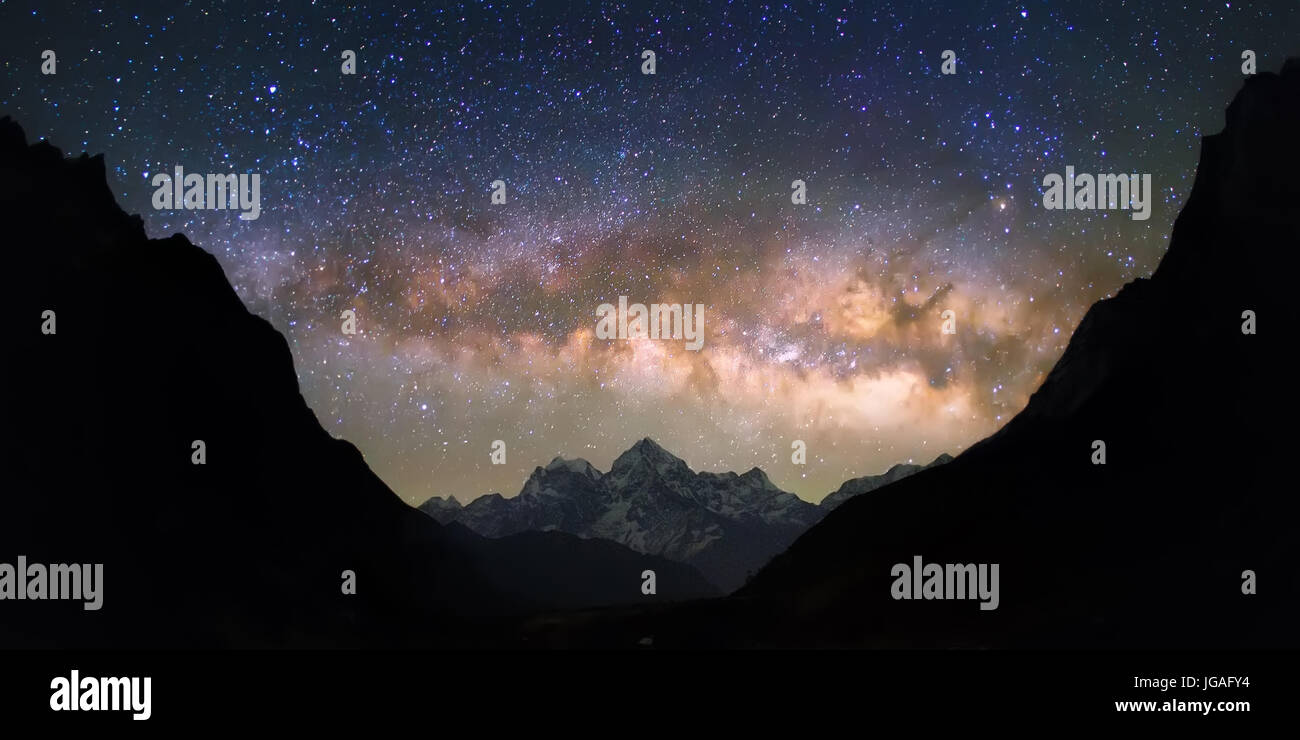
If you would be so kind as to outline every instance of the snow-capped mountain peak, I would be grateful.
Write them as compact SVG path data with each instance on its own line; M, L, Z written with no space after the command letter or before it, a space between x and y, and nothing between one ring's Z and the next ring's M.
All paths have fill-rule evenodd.
M829 511L778 488L762 469L755 467L743 473L695 472L681 459L646 437L621 454L604 475L586 460L556 457L544 467L536 467L517 496L508 499L496 494L479 498L462 508L434 498L420 508L441 522L457 521L482 535L497 537L533 530L559 530L583 537L609 539L644 553L658 555L694 565L721 589L734 589Z
M613 475L625 475L641 472L653 471L662 475L687 473L691 472L686 463L647 437L640 440L615 460L609 472Z
M599 479L603 474L583 458L570 459L566 459L557 455L544 469L549 472L565 471L582 475L595 479Z

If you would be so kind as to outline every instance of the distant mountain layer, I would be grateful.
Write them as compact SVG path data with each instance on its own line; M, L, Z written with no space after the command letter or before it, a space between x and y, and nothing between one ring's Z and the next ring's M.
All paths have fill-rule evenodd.
M821 501L820 505L829 511L836 508L852 497L872 491L926 469L950 462L953 458L945 452L927 465L919 465L904 463L896 464L883 474L874 476L865 476L847 481L836 491L830 494Z
M392 644L468 645L497 639L483 632L489 620L532 611L713 595L717 591L691 567L618 545L552 532L489 540L460 526L444 527L406 505L371 472L355 447L326 433L300 395L288 343L268 322L247 312L214 258L181 236L147 239L141 220L120 210L107 184L103 157L66 158L48 142L29 145L19 125L0 118L0 216L6 249L5 313L16 322L3 370L6 389L0 434L0 562L95 563L104 565L104 609L92 612L66 602L26 601L0 604L0 647L155 646L332 646ZM657 595L643 595L641 573L656 570ZM194 441L205 443L206 464L192 464ZM355 593L343 593L345 570L355 576Z
M506 498L497 493L483 496L462 507L456 499L431 498L419 508L442 523L457 522L484 536L497 537L523 532L556 530L621 543L639 552L658 554L696 567L725 591L736 588L841 500L917 471L922 466L896 466L884 475L851 480L835 493L832 507L822 508L776 487L758 467L741 474L696 472L650 439L643 439L616 459L609 473L603 474L586 461L556 458L544 468L536 468L517 497ZM951 458L944 455L932 465Z

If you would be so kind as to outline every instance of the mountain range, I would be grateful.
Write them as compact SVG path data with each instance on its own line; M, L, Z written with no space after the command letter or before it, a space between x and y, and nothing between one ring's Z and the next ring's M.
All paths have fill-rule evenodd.
M1300 322L1294 289L1300 253L1300 60L1290 59L1281 72L1250 76L1227 109L1224 131L1203 137L1193 188L1174 224L1169 247L1152 277L1137 279L1089 309L1054 367L1019 415L953 460L845 502L778 555L745 586L727 599L662 608L641 607L609 612L570 631L547 626L567 644L622 645L649 634L660 647L818 646L984 648L1300 648L1300 504L1289 467L1300 400L1287 373L1294 365L1294 329ZM918 558L928 563L999 565L1001 594L996 610L962 599L899 598L895 569Z
M1223 132L1203 137L1195 180L1157 271L1090 307L1060 359L1020 414L956 458L849 499L828 512L777 490L761 472L699 474L645 439L601 475L579 460L553 463L525 487L538 512L523 531L488 538L455 521L445 525L405 504L372 473L355 447L325 432L300 394L286 338L244 307L213 257L180 235L155 240L114 202L101 157L66 158L49 143L30 144L15 122L0 118L0 207L10 279L0 299L12 323L0 433L0 563L22 554L30 562L103 564L102 610L84 612L78 602L28 601L0 606L0 647L332 646L809 647L1079 648L1300 647L1300 506L1289 467L1300 403L1289 376L1300 315L1293 293L1300 248L1300 61L1290 59L1281 72L1251 75L1228 108ZM893 568L916 558L932 563L1000 565L1000 606L987 612L968 600L895 599ZM740 577L746 569L719 542L748 543L731 550L746 555L768 545L774 531L795 540L733 594L719 599L700 570ZM642 569L658 572L656 598L640 593ZM207 462L194 465L194 441L206 442ZM345 572L356 575L356 594L339 589ZM600 537L577 537L560 529L588 527ZM702 567L647 553L671 552Z
M444 524L456 521L483 536L500 537L528 531L561 531L587 538L611 540L639 552L654 554L692 565L725 592L734 590L829 511L852 496L869 491L924 468L900 463L884 474L848 481L817 506L777 487L757 466L742 474L695 472L682 460L646 437L615 459L608 473L603 473L584 460L555 458L545 467L536 467L518 495L510 499L495 493L479 497L463 507L454 497L429 499L418 508ZM931 466L952 459L942 454Z

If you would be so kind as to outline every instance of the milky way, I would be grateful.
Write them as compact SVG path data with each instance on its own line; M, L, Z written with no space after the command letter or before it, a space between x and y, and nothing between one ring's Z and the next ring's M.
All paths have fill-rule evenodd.
M1142 3L821 5L644 3L633 9L567 3L434 5L382 12L326 3L290 9L161 6L151 12L77 2L63 9L1 5L5 85L0 110L70 153L104 152L116 197L157 238L179 231L217 256L244 301L289 338L304 395L328 431L355 442L377 473L410 503L435 495L515 494L531 469L556 455L585 457L602 469L638 438L650 436L700 470L742 470L761 465L778 485L815 501L851 477L962 450L1015 415L1055 361L1088 305L1155 269L1193 177L1200 136L1220 130L1224 107L1242 81L1241 52L1255 50L1260 70L1276 70L1299 34L1296 2L1186 4ZM154 211L150 177L178 165L192 172L262 173L261 217L243 222L233 211ZM1152 218L1137 222L1124 211L1046 211L1042 205L1042 178L1070 166L1089 172L1152 173ZM692 353L680 341L596 339L596 307L622 295L633 301L705 305L705 345ZM44 49L57 52L57 74L39 74ZM341 74L342 50L357 54L357 75ZM957 53L956 75L940 74L944 49ZM491 444L506 442L507 465L490 464ZM791 463L792 441L807 443L807 465ZM806 182L807 205L791 203L793 180ZM341 314L356 311L358 334L343 335ZM492 181L506 182L506 204L491 204ZM642 75L642 51L656 53L656 74ZM954 311L956 334L939 331L945 310Z

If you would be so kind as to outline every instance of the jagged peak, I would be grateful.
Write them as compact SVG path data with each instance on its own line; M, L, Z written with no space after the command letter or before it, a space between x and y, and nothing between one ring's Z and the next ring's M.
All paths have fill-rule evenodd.
M449 507L458 508L462 508L462 505L454 495L450 495L446 497L432 496L425 500L420 506L423 507L437 507L444 508Z
M633 445L631 449L636 450L642 454L663 454L672 455L668 451L649 437L644 437Z
M643 463L650 468L663 472L670 469L679 468L685 470L690 470L685 462L663 448L647 436L640 440L616 459L610 472L627 470Z
M1194 281L1202 285L1217 286L1237 275L1252 278L1262 272L1264 264L1277 268L1271 245L1223 245L1202 243L1201 234L1213 225L1231 223L1292 229L1295 204L1300 197L1300 186L1294 176L1294 164L1300 157L1300 139L1294 135L1294 122L1300 114L1300 58L1288 58L1279 74L1264 71L1247 79L1227 108L1224 127L1220 132L1203 136L1192 190L1176 220L1169 247L1151 278L1161 285Z
M740 478L758 483L762 488L769 489L777 489L775 485L761 468L755 466L739 476Z
M544 471L549 472L568 471L594 479L599 479L603 474L586 460L582 458L567 459L557 455L545 466Z
M0 168L27 173L25 177L10 179L7 184L12 190L5 195L21 210L25 201L58 193L53 210L59 219L58 226L68 242L88 251L109 245L140 242L146 239L143 221L138 215L128 215L118 204L108 182L106 163L103 154L66 156L62 150L45 140L28 143L26 132L11 116L2 116L0 120Z

